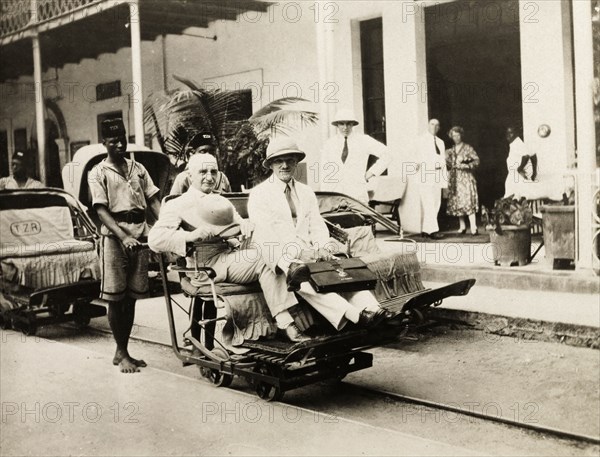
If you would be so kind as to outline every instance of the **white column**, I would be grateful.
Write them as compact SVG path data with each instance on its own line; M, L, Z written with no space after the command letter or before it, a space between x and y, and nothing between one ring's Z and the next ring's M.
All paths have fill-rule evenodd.
M524 139L528 147L537 153L540 160L539 179L546 175L561 176L572 165L574 153L573 69L571 63L571 43L569 2L555 1L532 2L528 0L519 0L523 121ZM553 132L547 139L541 139L537 133L540 124L549 124ZM582 2L575 0L573 4Z
M316 21L315 24L318 68L319 86L318 94L320 95L328 81L327 73L328 63L328 57L327 53L328 49L326 42L326 24L322 21ZM319 96L319 102L320 116L319 116L321 131L321 141L324 142L329 138L329 118L328 107L323 96Z
M337 29L334 24L334 23L323 21L325 46L325 57L326 79L320 91L320 96L325 103L327 115L325 122L327 128L328 138L336 129L330 125L337 108L336 103L327 103L325 99L325 85L339 82L336 73L336 62L335 45L334 41L336 37L336 33Z
M36 130L37 136L39 164L40 168L40 178L42 183L46 184L47 180L46 169L46 160L45 141L46 137L45 132L45 114L42 81L42 69L40 45L39 35L37 33L32 37L33 53L34 79L35 97Z
M577 267L583 269L592 269L592 218L593 204L592 197L593 175L597 166L595 152L595 131L593 107L593 83L594 79L593 64L593 47L591 9L591 0L578 0L572 2L573 7L574 39L575 66L577 132L578 172L578 257Z
M135 94L132 100L133 105L135 144L144 145L143 101L142 73L141 54L141 42L139 4L139 0L129 0L130 18L131 44L132 80L135 90Z
M428 113L427 102L426 58L424 14L424 7L412 1L386 2L383 14L383 36L387 133L387 145L394 157L392 165L388 168L390 176L402 176L406 189L400 207L400 218L403 229L410 232L420 232L420 203L412 145L417 137L426 129Z

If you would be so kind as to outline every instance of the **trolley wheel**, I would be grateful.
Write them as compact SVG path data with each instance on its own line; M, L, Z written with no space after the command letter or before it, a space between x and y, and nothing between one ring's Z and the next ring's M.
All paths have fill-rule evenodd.
M332 371L332 376L326 379L325 383L329 385L336 385L342 382L347 375L347 369L349 365L353 358L353 356L348 356L341 359L341 360L330 368Z
M91 321L90 315L86 312L85 305L80 303L74 303L73 306L73 312L72 310L73 317L73 321L79 329L84 329L88 327Z
M10 318L7 314L3 313L0 313L0 329L5 330L9 330L11 327L11 322Z
M226 387L230 386L233 380L233 375L227 374L220 371L216 369L212 369L205 367L200 366L199 368L201 376L207 379L214 385L218 387ZM211 352L220 358L227 359L229 356L226 351L221 348L214 348Z
M420 324L424 322L424 316L422 312L418 309L414 308L407 311L406 315L408 318L410 323L416 325Z
M15 316L11 317L11 322L13 329L19 331L27 336L32 336L36 334L37 330L37 325L35 321L35 318L28 314L21 317Z
M255 390L259 398L268 401L281 401L283 397L285 392L279 387L274 386L266 383L262 381L258 380L255 385ZM268 375L272 375L274 374L272 369L265 365L261 365L256 371L262 374Z

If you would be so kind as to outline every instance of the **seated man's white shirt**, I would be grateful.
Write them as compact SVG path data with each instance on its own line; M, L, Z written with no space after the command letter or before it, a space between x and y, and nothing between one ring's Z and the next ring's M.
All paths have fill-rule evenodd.
M325 248L330 245L329 232L325 223L320 214L316 196L310 187L296 181L291 180L292 196L295 200L297 216L294 222L285 194L286 184L277 178L272 176L265 181L252 189L248 202L248 210L250 218L255 225L254 241L260 245L262 249L267 249L266 263L274 270L277 265L285 272L290 262L298 257L302 249L312 249Z
M316 195L310 187L298 182L292 183L298 199L296 207L297 218L294 222L285 194L286 183L272 176L251 190L248 205L249 218L255 225L254 239L258 245L265 262L272 271L276 272L278 268L287 273L290 262L296 259L300 254L301 249L317 249L331 247L328 229L320 213ZM309 304L329 321L333 327L339 330L346 324L346 314L354 312L356 316L363 309L378 310L378 303L374 296L368 291L339 294L334 293L318 294L308 282L303 282L300 287L299 293Z
M0 178L0 190L4 190L4 189L8 190L29 189L40 189L45 187L41 182L31 178L27 178L25 185L21 188L13 176L6 177Z

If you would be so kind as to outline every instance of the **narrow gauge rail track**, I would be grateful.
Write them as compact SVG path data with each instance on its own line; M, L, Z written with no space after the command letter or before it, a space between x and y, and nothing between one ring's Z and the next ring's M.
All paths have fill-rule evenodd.
M370 396L391 399L396 401L418 405L430 408L436 410L446 411L483 420L488 422L499 423L517 428L530 430L542 434L546 434L583 443L583 442L598 445L600 445L600 437L596 437L588 435L580 434L541 425L534 423L524 422L499 416L492 415L447 404L413 397L388 391L369 388L345 381L341 382L353 391L360 395Z
M499 423L519 429L529 430L541 434L546 434L554 437L566 439L581 443L587 443L596 445L600 445L600 437L596 437L588 435L576 433L534 423L524 422L503 417L483 413L443 403L413 397L388 391L369 388L345 381L341 381L341 383L359 395L391 399L395 401L418 405L437 410L452 412L466 417L470 417L493 423ZM141 341L146 343L170 348L169 344L154 341L132 335L131 339ZM93 330L100 333L111 334L108 330L94 328Z

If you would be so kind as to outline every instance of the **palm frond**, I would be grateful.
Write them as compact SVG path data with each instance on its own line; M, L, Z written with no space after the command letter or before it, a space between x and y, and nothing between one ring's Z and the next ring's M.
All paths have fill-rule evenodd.
M304 98L294 97L286 97L284 98L278 99L268 104L259 110L250 117L248 121L252 122L260 118L273 112L279 111L283 109L287 106L293 104L304 102L310 102Z
M179 82L180 82L186 86L191 90L202 91L206 90L204 89L194 81L185 77L179 75L173 74L173 78Z
M295 130L298 123L302 129L307 126L311 126L316 124L318 120L318 114L314 112L293 110L283 109L269 113L250 121L254 128L256 133L259 138L271 136L281 133L288 134Z
M185 155L185 147L194 134L210 131L217 141L217 159L224 172L238 184L254 182L266 173L261 164L266 152L267 142L270 136L280 133L290 134L298 128L316 124L318 120L318 113L305 107L308 100L296 97L286 97L270 103L258 111L248 120L241 117L243 99L238 91L223 91L216 89L206 89L192 80L178 75L173 75L174 79L181 83L183 87L170 91L151 94L145 102L144 120L146 131L159 138L163 151L183 162L188 159Z

